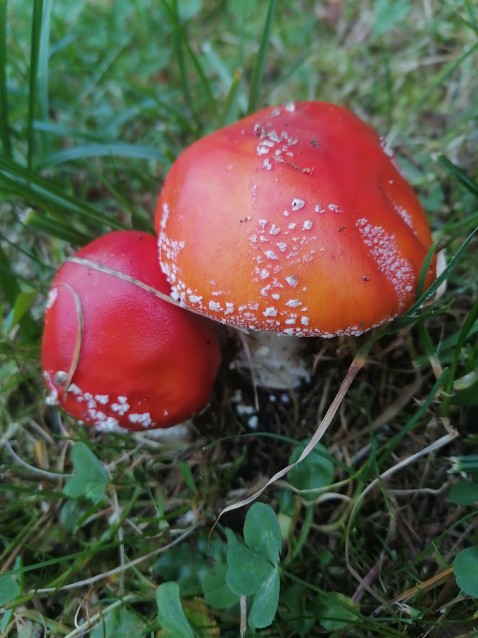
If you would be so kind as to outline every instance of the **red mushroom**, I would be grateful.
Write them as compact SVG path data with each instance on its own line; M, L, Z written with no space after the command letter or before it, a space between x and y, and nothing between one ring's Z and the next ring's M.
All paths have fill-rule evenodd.
M389 321L404 311L415 301L418 277L432 240L426 216L415 194L399 170L379 134L347 109L324 102L300 102L265 109L199 140L181 154L171 168L158 201L155 223L159 237L160 263L175 296L185 306L233 327L294 337L356 335ZM428 287L434 276L433 262L425 279ZM289 350L290 344L281 338L278 348ZM264 352L272 353L270 336ZM291 366L279 360L279 368Z
M132 231L116 231L107 234L88 244L62 265L54 279L48 297L42 346L42 365L45 382L50 392L48 403L58 403L72 416L103 431L141 430L170 427L190 417L202 409L208 400L220 361L220 348L211 323L162 299L158 295L169 296L170 289L165 277L158 267L156 238L148 233Z

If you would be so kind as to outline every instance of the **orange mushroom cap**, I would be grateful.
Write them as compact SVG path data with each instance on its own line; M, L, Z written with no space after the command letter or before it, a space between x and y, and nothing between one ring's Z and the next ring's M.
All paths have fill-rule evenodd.
M157 205L155 223L159 238L160 262L174 293L187 307L234 327L304 336L356 335L390 320L407 309L415 300L420 270L432 241L426 216L414 192L400 172L377 132L347 109L325 102L298 102L289 105L267 108L199 140L179 155L168 174ZM434 262L426 276L427 287L434 278Z
M45 382L50 392L48 402L61 405L72 416L103 431L142 430L172 426L192 416L204 407L209 398L221 358L219 343L211 323L156 296L154 290L169 296L170 289L165 277L158 266L156 238L150 234L133 231L114 231L95 240L78 251L72 259L61 266L53 281L48 298L42 344L42 365Z

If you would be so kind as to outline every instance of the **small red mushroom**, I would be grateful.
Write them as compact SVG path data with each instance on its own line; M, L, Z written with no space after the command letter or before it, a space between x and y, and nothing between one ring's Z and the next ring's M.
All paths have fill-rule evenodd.
M172 295L187 307L219 321L244 330L263 331L291 337L357 335L387 322L408 309L415 300L420 270L432 242L427 218L414 192L400 172L383 140L370 126L343 107L323 102L300 102L268 108L213 133L194 143L178 157L168 174L157 205L155 224L159 236L160 264L172 287ZM281 368L290 366L289 346L283 338L278 347L286 350L289 363L278 363ZM429 285L434 277L434 260L428 271L425 284ZM271 340L269 336L265 352L271 355Z
M97 239L81 249L61 266L54 279L48 296L42 345L42 365L44 378L50 393L48 403L58 403L72 416L102 431L144 430L168 427L179 423L200 411L208 401L221 358L219 345L212 324L203 318L177 307L159 296L169 296L170 288L165 277L158 267L156 238L150 234L133 231L114 231Z

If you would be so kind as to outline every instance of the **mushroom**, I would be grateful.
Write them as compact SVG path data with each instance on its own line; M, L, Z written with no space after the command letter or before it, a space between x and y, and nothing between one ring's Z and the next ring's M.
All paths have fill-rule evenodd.
M170 282L173 296L186 307L228 325L252 333L255 364L262 359L272 370L272 376L259 371L258 382L271 387L295 387L309 374L297 349L298 337L356 335L386 323L408 309L415 299L420 271L432 241L426 216L413 190L401 174L384 140L366 123L343 107L323 102L298 102L265 109L204 137L182 152L170 169L158 201L155 217L161 267ZM433 261L426 275L426 287L433 281Z
M221 358L219 344L214 331L214 324L168 302L170 289L165 277L158 267L156 238L151 234L133 231L114 231L100 237L81 249L61 266L54 279L48 296L41 354L44 379L49 391L47 403L61 405L70 415L101 431L145 430L170 427L196 414L207 403Z

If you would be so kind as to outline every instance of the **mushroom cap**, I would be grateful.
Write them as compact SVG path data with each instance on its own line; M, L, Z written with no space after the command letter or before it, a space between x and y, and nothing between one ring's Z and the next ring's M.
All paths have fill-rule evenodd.
M114 231L95 240L75 253L74 258L93 262L102 268L111 269L131 278L127 280L84 263L67 261L60 267L53 281L48 298L42 344L42 365L44 378L50 393L48 403L58 403L74 417L103 431L139 430L170 427L194 415L207 403L221 358L219 345L211 322L169 303L137 285L135 279L169 296L170 288L158 265L156 237L143 232L129 231Z
M323 102L300 102L265 109L196 141L177 158L167 175L156 209L155 226L159 237L160 263L172 287L172 294L190 308L219 321L242 329L265 330L300 336L356 335L395 318L414 302L420 270L432 240L425 213L413 191L400 172L382 139L370 126L343 107ZM427 274L426 286L433 280L434 263Z

